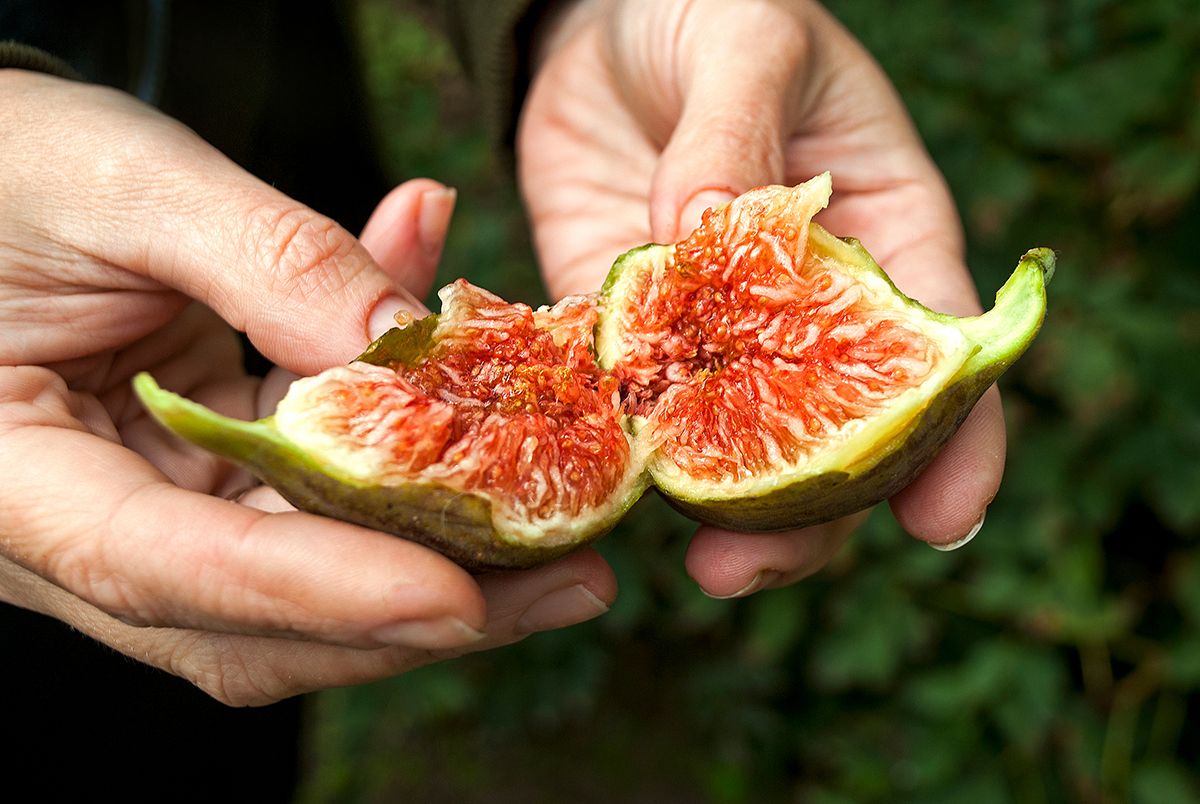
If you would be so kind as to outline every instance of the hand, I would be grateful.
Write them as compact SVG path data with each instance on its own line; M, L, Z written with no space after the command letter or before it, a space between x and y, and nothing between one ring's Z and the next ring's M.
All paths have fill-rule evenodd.
M524 107L517 143L520 176L548 286L555 295L596 289L616 254L647 241L671 243L691 232L703 211L753 187L773 183L796 184L828 169L835 180L832 204L818 219L832 233L858 237L904 292L935 309L965 316L981 310L965 264L961 227L944 182L923 147L895 91L873 59L821 6L809 0L685 0L651 3L634 0L585 0L572 4L542 27L534 81ZM917 480L890 501L894 513L911 535L934 546L953 545L974 533L999 485L1005 454L1004 424L995 388L985 395L952 441ZM735 596L796 581L825 565L861 520L863 515L787 534L749 535L701 526L689 548L686 567L703 589L714 596Z
M259 350L288 371L306 374L353 358L399 309L420 306L400 285L422 294L428 289L452 208L453 194L428 179L408 182L384 200L359 241L333 223L248 175L177 123L117 92L14 70L0 70L0 500L0 600L54 616L136 659L176 673L229 704L260 704L312 689L375 680L445 657L515 641L526 633L580 621L601 613L616 593L610 569L589 550L539 570L477 578L424 547L377 532L292 510L267 488L250 489L250 477L174 439L150 420L130 393L130 377L145 368L170 387L229 415L250 419L269 412L288 378L280 369L263 381L245 376L233 327L246 332Z

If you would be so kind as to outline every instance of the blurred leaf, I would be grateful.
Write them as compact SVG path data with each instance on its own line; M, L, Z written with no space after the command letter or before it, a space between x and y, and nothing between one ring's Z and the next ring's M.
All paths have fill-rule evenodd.
M1166 661L1165 673L1169 681L1175 686L1185 689L1192 689L1200 687L1200 636L1192 636L1178 641L1169 646Z
M1016 130L1024 142L1034 147L1065 152L1100 149L1127 135L1135 124L1147 122L1172 110L1165 100L1170 85L1188 75L1186 55L1173 41L1155 41L1125 50L1109 53L1093 61L1050 73L1035 91L1028 105L1020 109L1014 121Z
M1133 777L1132 801L1136 804L1193 804L1200 799L1200 787L1194 774L1177 765L1158 762L1145 766L1136 770Z
M912 602L901 595L878 570L863 570L853 582L854 592L840 600L834 619L824 625L811 658L813 677L821 686L836 690L859 686L878 688L892 680L906 655L918 645L928 633L926 622Z
M749 621L745 629L744 648L748 661L754 663L774 663L780 661L795 645L799 636L807 624L806 611L801 593L794 587L760 592L747 601L750 615Z

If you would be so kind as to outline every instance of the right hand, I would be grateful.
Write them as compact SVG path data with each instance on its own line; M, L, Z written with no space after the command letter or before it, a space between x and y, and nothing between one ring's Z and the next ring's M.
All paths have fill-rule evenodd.
M818 220L835 234L859 237L902 291L939 311L973 316L981 310L965 261L961 227L950 195L889 80L865 49L815 0L658 0L580 0L556 4L557 15L544 22L517 138L518 164L543 271L552 297L599 288L614 256L645 242L675 243L699 224L702 211L762 184L796 184L826 170L832 171L835 195ZM993 387L930 466L889 501L899 522L917 539L941 549L961 546L978 531L986 507L998 490L1005 458L1005 430L999 396ZM812 574L832 558L866 515L862 513L799 530L750 535L702 524L688 547L687 570L707 594L729 598L789 584Z
M279 369L264 381L244 375L234 329L243 331L265 356L287 371L305 375L353 359L401 308L424 313L411 294L428 291L454 197L434 181L418 180L402 185L382 203L359 241L332 222L252 177L176 122L116 91L9 69L0 71L0 477L0 599L59 619L132 657L175 673L228 704L262 704L305 691L378 679L442 658L511 642L533 631L568 625L601 614L616 594L611 569L589 549L540 569L475 578L433 551L393 536L293 510L264 487L242 494L250 477L178 441L152 422L129 392L131 376L148 369L165 385L233 417L252 418L269 413L287 378Z

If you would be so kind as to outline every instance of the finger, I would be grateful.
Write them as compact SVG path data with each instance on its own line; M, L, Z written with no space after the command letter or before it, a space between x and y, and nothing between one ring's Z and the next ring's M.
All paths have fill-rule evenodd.
M588 548L574 553L549 565L530 570L491 573L477 578L488 602L488 637L484 645L495 646L537 632L560 628L589 620L606 612L617 596L616 578L608 564L595 550Z
M547 288L553 298L593 291L600 286L616 255L649 241L647 211L649 182L659 150L649 141L615 89L594 31L576 37L553 55L534 80L522 112L517 137L519 179Z
M280 400L285 396L292 383L299 378L294 373L275 367L266 374L258 388L253 411L245 418L264 418L274 413Z
M934 310L965 317L981 312L978 295L965 262L962 229L950 194L885 76L865 54L860 54L867 70L860 71L856 94L844 86L829 94L835 98L856 98L856 103L844 103L824 129L808 129L792 139L787 154L789 177L805 178L817 170L831 169L836 180L832 205L818 219L835 234L858 237L903 292ZM933 545L960 545L976 534L987 504L996 494L1004 466L1005 434L998 394L994 388L987 393L945 449L910 486L894 497L891 508L903 527L915 537Z
M350 360L369 343L369 320L377 305L417 304L372 258L356 239L336 223L251 176L189 130L123 94L92 86L37 76L25 81L24 90L41 98L40 104L18 103L5 136L39 166L36 170L13 167L7 181L12 197L37 197L41 202L13 207L19 223L98 264L118 267L141 279L148 278L204 302L242 332L272 361L305 375ZM46 105L54 109L53 130L63 135L41 139Z
M891 499L891 507L901 526L911 535L941 549L954 549L968 543L979 531L987 506L998 492L1005 463L1006 443L1005 424L998 390L993 386L980 400L955 435L924 471L909 486ZM950 235L936 234L899 250L885 264L899 287L931 308L959 316L977 315L981 310L978 297L961 256L961 250L952 227Z
M977 315L981 310L978 295L965 261L962 229L949 194L922 153L913 151L909 158L919 163L912 176L881 187L862 189L851 181L839 181L835 176L834 195L830 208L821 214L820 220L833 234L856 237L862 243L901 291L934 310L961 316Z
M997 389L993 386L980 400L957 433L933 461L913 482L890 500L892 510L902 527L914 537L940 549L958 549L976 536L983 524L986 508L998 491L1005 462L1006 439L1003 413Z
M978 296L964 261L960 229L948 195L935 176L922 181L905 183L891 189L853 198L834 211L834 225L845 227L838 233L863 232L863 239L900 289L935 310L961 316L977 315L981 310ZM952 440L915 481L892 499L892 509L901 525L914 537L935 546L961 546L977 535L986 507L998 492L1005 461L1005 426L998 393L994 387L981 399Z
M260 705L305 692L372 681L404 672L432 662L511 643L537 631L577 624L606 612L617 592L612 572L594 551L584 550L546 567L519 573L498 574L481 579L489 610L485 638L460 650L436 651L397 647L358 649L324 644L179 629L139 628L121 622L29 572L0 559L0 596L14 603L46 613L132 657L185 678L222 702L232 705Z
M400 185L385 197L375 209L360 235L360 241L377 263L395 282L418 298L424 298L430 291L442 251L456 199L455 191L429 179L415 179Z
M784 175L784 144L788 106L807 51L803 30L788 13L769 5L755 5L747 8L729 9L716 20L706 20L703 25L723 28L720 36L696 36L707 48L685 54L684 108L654 174L651 193L650 222L655 241L672 242L684 237L699 224L702 211L759 185L781 182ZM754 41L754 48L746 47L746 41Z
M268 513L279 513L298 510L292 504L288 502L273 488L263 485L250 485L240 491L231 498L245 506Z
M710 526L700 526L688 549L685 560L686 569L705 594L719 599L743 597L763 589L785 586L809 576L821 569L841 548L866 517L865 512L832 522L796 531L764 534L737 533Z
M7 423L0 442L7 459L0 468L0 530L5 536L3 551L17 562L103 610L131 622L237 633L283 635L357 646L397 644L441 649L475 641L485 616L483 597L471 576L433 551L379 532L302 513L269 514L174 486L158 471L129 450L70 425L69 391L50 371L8 369L0 386L0 420Z

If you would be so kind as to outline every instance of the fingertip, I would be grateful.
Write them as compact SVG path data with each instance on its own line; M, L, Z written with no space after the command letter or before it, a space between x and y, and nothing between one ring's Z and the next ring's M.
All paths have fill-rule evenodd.
M783 181L785 164L784 143L786 134L783 110L791 76L755 54L738 50L719 69L707 62L697 68L679 120L663 151L651 182L651 229L656 242L674 242L686 236L699 223L702 212L754 187ZM790 50L793 44L781 45L783 50ZM747 81L753 89L747 92Z
M988 505L998 492L1005 462L1006 439L1002 406L997 389L993 386L981 398L958 431L924 471L908 486L890 500L891 508L899 524L916 539L934 545L965 544L968 536L981 521Z
M393 611L395 620L457 620L470 629L481 632L485 630L488 622L488 605L486 597L478 582L469 572L437 552L399 538L384 536L399 543L392 564L395 574L385 596L386 606Z
M710 526L701 526L690 544L685 560L687 571L706 595L719 599L744 597L764 589L788 585L811 575L823 568L844 545L852 533L866 518L869 512L864 511L829 522L797 530L772 533L737 533Z
M608 562L594 549L587 548L572 554L562 561L556 571L567 573L578 579L579 583L586 587L590 593L607 606L612 606L618 595L618 582L615 574Z
M610 606L616 599L618 592L618 582L610 564L593 548L588 547L573 552L548 564L526 570L500 571L484 574L478 580L485 590L504 590L524 588L531 596L552 588L563 588L582 583L597 599Z
M720 599L738 596L751 586L770 558L769 544L763 544L761 535L739 534L710 526L700 526L688 547L685 559L685 569L704 594Z
M364 227L359 239L375 261L398 285L418 297L426 296L432 284L456 201L457 191L431 179L421 178L405 182L393 189L378 205Z
M367 320L367 336L370 341L374 341L391 329L409 322L415 317L421 317L428 314L427 308L411 295L402 291L386 295L377 302L369 314Z
M488 634L497 643L509 642L535 632L567 627L592 619L606 612L618 596L616 576L605 560L593 549L585 548L546 565L526 570L493 572L478 578L488 602L489 612Z
M701 188L695 192L683 202L679 209L677 219L674 223L673 240L681 240L685 238L701 225L703 215L707 210L715 208L727 203L736 197L737 193L729 188Z
M406 620L381 626L371 631L370 636L382 645L412 648L424 650L447 650L466 647L482 640L486 635L483 631L469 625L458 617L444 616L423 620Z
M591 620L607 612L611 605L598 597L583 583L549 592L525 609L513 626L513 634L518 637L533 633L567 627Z
M418 239L427 260L435 269L440 258L457 198L457 191L452 188L440 187L435 189L429 189L422 192L418 222Z
M388 239L388 234L400 224L407 221L416 221L423 194L447 191L446 187L437 181L427 178L417 178L399 184L385 195L375 208L364 227L359 239L368 249L377 262L381 262L380 256L375 253L373 246Z

